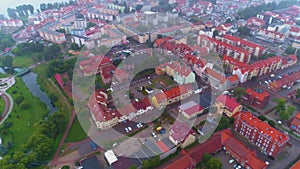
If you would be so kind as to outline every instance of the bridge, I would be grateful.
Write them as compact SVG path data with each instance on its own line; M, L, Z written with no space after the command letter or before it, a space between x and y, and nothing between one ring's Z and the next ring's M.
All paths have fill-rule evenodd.
M16 74L15 76L18 77L22 76L31 71L32 67L28 67L30 68L26 68Z

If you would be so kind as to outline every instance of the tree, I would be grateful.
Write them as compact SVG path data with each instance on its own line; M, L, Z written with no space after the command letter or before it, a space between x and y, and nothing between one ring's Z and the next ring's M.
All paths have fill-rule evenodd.
M238 87L233 90L233 95L237 100L238 102L241 98L241 97L245 95L246 93L246 89L243 87Z
M246 26L241 26L238 28L238 32L239 32L241 36L246 36L250 35L250 29Z
M50 157L53 147L53 140L46 136L46 135L38 133L33 133L28 140L26 144L26 148L30 149L36 153L38 161L39 160L45 160Z
M294 54L295 54L296 48L292 47L293 46L288 46L286 50L285 49L285 53L289 54L287 55Z
M267 119L265 116L261 115L257 117L259 118L257 119L260 119L262 121L266 121Z
M35 13L34 12L34 7L30 4L28 4L27 7L31 14Z
M214 30L213 33L213 38L214 38L219 35L219 34L218 30Z
M137 5L135 9L137 10L135 11L140 11L143 7L143 5Z
M273 120L268 120L268 123L271 127L275 128L276 124Z
M211 158L205 165L205 169L221 169L222 167L222 163L220 159L218 158Z
M137 169L137 166L134 164L130 166L129 169Z
M300 97L300 89L297 89L296 92L296 98L299 99Z
M280 111L279 115L281 120L283 120L284 121L289 119L292 114L296 111L296 108L293 106L288 106L286 110L284 110Z
M275 106L276 111L280 113L280 112L285 110L286 107L285 106L286 102L285 99L280 98L277 102L276 108Z
M18 17L16 13L16 10L14 9L8 8L7 11L9 17L15 19L19 18Z
M92 22L88 22L87 24L87 28L85 29L88 29L92 27L96 26L98 25Z

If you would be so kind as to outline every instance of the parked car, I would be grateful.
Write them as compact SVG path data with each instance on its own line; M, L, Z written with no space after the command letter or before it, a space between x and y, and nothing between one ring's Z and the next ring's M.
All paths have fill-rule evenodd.
M96 144L93 142L91 142L91 147L94 152L97 148Z
M229 162L229 164L232 164L234 161L234 159L230 159Z

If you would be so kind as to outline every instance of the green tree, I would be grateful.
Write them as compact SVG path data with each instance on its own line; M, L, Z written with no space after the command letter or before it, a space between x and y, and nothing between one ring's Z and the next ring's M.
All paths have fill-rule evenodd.
M275 106L276 111L280 113L280 112L285 110L286 109L285 104L286 104L286 100L281 98L279 99L278 99L276 107Z
M219 34L218 30L214 30L213 33L213 38L214 38L219 35Z
M14 9L8 8L7 11L9 17L15 19L19 18L18 17L16 13L16 10Z
M88 22L87 24L87 28L85 29L88 29L92 27L97 26L96 24L92 22Z
M259 118L257 119L260 119L262 121L266 121L267 119L265 116L261 115L257 117Z
M249 36L250 34L250 29L246 26L241 26L238 28L238 32L239 32L241 36Z
M271 127L275 128L276 124L273 120L268 120L268 123Z
M211 158L205 165L205 169L221 169L222 167L222 163L220 159L218 158Z
M51 154L53 149L53 143L54 143L52 139L43 134L35 133L31 135L26 144L26 146L29 150L30 149L36 153L37 160L45 160L50 157Z
M284 110L280 111L279 115L281 120L283 120L284 121L289 119L292 114L296 111L296 108L293 106L287 106L286 110Z
M233 95L237 100L238 102L242 97L243 96L246 94L246 89L243 87L238 87L233 90Z
M292 54L295 54L296 48L292 47L293 46L288 46L286 50L285 49L285 53L290 54L288 55Z

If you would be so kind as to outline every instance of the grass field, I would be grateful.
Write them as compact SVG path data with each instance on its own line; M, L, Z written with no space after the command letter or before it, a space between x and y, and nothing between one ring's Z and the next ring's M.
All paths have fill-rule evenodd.
M3 110L4 112L5 104L4 100L1 96L0 98L0 115L1 117Z
M88 137L87 136L87 135L81 126L81 125L77 118L74 121L69 133L66 139L66 142L77 142L82 140Z
M4 78L10 76L8 74L4 74L0 73L0 78Z
M36 97L34 97L25 85L21 78L17 78L16 80L16 84L7 91L13 98L14 99L21 95L25 98L23 102L27 104L29 106L25 109L20 107L22 106L15 104L14 105L13 110L11 114L7 120L7 122L11 122L13 124L8 130L9 135L7 140L5 137L3 138L7 141L11 141L14 145L12 149L9 151L13 152L18 151L23 151L24 149L23 145L24 145L35 129L34 126L35 123L41 120L47 115L49 111L44 103L43 103Z
M35 54L30 54L32 55L26 55L18 56L14 57L13 61L12 63L14 67L22 68L31 66L33 64L33 60L32 59L34 55Z

